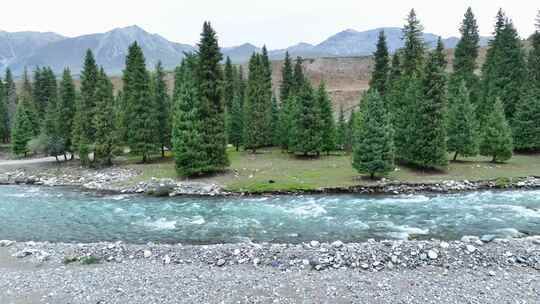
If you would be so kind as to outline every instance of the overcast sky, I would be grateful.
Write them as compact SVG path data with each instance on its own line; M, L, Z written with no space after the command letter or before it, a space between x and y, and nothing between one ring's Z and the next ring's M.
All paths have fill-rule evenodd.
M366 30L378 27L402 26L405 16L411 8L415 8L427 32L435 33L447 37L459 34L458 29L464 13L468 5L472 7L479 23L482 35L489 35L492 31L494 17L501 6L513 20L521 35L526 37L533 32L535 15L540 8L540 1L524 0L452 0L448 1L426 0L393 1L385 0L227 0L90 0L11 0L1 4L0 29L7 31L31 30L36 31L53 31L66 36L72 36L107 31L113 28L136 24L150 32L159 34L172 41L193 44L197 42L203 20L210 20L218 33L221 46L231 46L249 42L259 45L265 44L271 49L282 48L300 42L317 43L334 34L345 29Z

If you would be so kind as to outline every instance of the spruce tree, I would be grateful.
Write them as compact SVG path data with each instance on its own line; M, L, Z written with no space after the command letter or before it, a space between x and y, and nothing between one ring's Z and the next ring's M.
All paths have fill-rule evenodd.
M296 99L295 95L291 94L286 99L281 101L281 105L279 113L278 131L279 141L279 145L283 151L288 151L292 135L292 122L294 113L294 109L296 104Z
M80 78L81 84L79 100L76 104L76 111L73 130L72 139L73 150L77 152L81 161L85 166L88 162L88 154L90 151L90 146L93 142L95 133L93 121L94 121L94 115L96 110L95 105L95 96L98 74L98 68L91 50L87 50L84 60L83 69L82 69Z
M352 149L354 141L355 134L354 133L354 127L356 123L357 119L357 114L354 108L352 108L351 111L349 118L347 122L347 125L345 137L345 144L344 146L346 151L350 152Z
M293 73L293 79L291 88L289 94L292 95L298 94L304 86L304 84L308 81L304 74L303 67L303 60L301 57L297 57L296 61L295 62Z
M223 97L225 105L225 109L227 110L231 109L235 93L235 81L234 68L231 61L230 57L227 56L225 63L224 71L223 88Z
M540 25L537 31L532 35L531 40L532 47L529 52L527 60L528 66L528 76L527 81L524 87L524 93L517 106L512 128L513 128L514 142L516 150L525 151L535 151L540 150L540 36Z
M109 78L104 71L102 67L98 74L96 86L95 99L96 111L94 117L95 141L95 149L94 162L107 166L113 165L112 164L113 155L116 141L115 134L115 116L113 86Z
M308 81L304 81L302 87L300 87L296 95L297 101L294 111L292 125L292 130L291 144L292 152L304 155L314 154L319 155L322 147L322 137L320 117L320 110L315 95L311 86Z
M34 134L33 126L31 120L30 116L29 118L30 109L25 108L30 104L23 99L17 106L16 114L15 116L12 134L12 153L18 156L22 155L26 157L29 151L28 144Z
M6 69L5 80L5 87L6 101L8 108L9 117L10 125L10 129L12 128L14 121L17 103L17 92L15 83L10 69L8 68Z
M389 53L387 45L386 38L384 31L380 31L378 40L376 50L374 54L375 65L374 66L374 70L372 73L372 77L370 81L370 88L376 89L383 97L387 90L389 73L390 71L390 62Z
M270 127L272 139L271 140L271 145L274 146L279 146L280 141L279 134L279 111L280 111L277 99L274 94L273 96L272 94L271 113L271 120Z
M338 149L343 150L345 147L346 138L347 130L347 124L345 120L343 105L342 106L341 104L337 123L336 138L336 145Z
M396 154L396 158L406 162L414 162L415 154L422 154L412 151L417 148L414 142L420 135L416 123L418 104L423 97L422 83L425 58L425 43L423 39L423 28L413 8L407 18L407 22L403 30L403 34L405 45L396 58L399 62L399 70L400 76L399 80L393 80L392 87L392 96L389 108L391 111L391 119L395 133L394 141Z
M10 133L10 128L9 115L7 101L7 94L5 94L5 87L0 77L0 142L6 143L9 141Z
M33 95L33 100L36 106L37 114L38 118L41 120L45 117L48 107L49 102L54 102L57 97L57 85L56 78L51 68L47 67L41 68L38 67L34 72Z
M493 101L500 98L503 103L506 116L509 122L512 122L515 112L515 108L519 101L525 81L526 75L525 63L520 39L516 30L513 24L506 16L501 9L498 13L495 27L494 36L490 43L485 62L482 68L482 99L477 108L477 112L482 128L486 123L493 105Z
M522 97L516 109L513 126L513 132L515 149L521 151L538 151L540 148L540 87L532 87L527 89L525 96Z
M158 129L157 133L159 138L158 142L161 148L162 157L165 157L165 148L171 148L171 135L170 112L170 98L167 92L167 85L165 81L165 73L161 61L159 61L156 66L153 76L153 93L154 103L157 111Z
M150 82L150 76L146 68L145 58L141 48L136 41L129 48L123 77L124 83L124 98L126 99L127 115L127 142L132 153L141 155L143 164L148 161L152 152L159 150L159 144L157 112L157 106L152 98Z
M72 137L76 106L76 91L72 76L69 68L64 69L62 79L59 86L58 103L58 111L59 115L58 128L58 132L61 138L65 139L65 144L66 150L73 153L74 149L73 144Z
M46 152L47 154L56 158L56 161L59 161L58 156L61 155L65 155L65 144L66 140L61 137L59 126L60 118L56 99L51 99L47 101L47 107L44 121L42 134L46 140Z
M172 141L177 174L181 176L191 176L203 174L208 171L209 161L207 157L204 141L204 131L205 127L203 118L201 116L202 105L198 87L196 74L198 69L197 64L198 58L192 54L188 54L182 63L181 67L177 69L175 76L175 93L173 102L174 106Z
M230 120L228 124L230 133L229 134L229 141L236 149L238 151L243 142L243 135L244 131L243 124L244 118L243 103L241 95L239 92L236 92L230 112L229 116Z
M466 83L466 87L470 95L470 100L472 104L476 104L478 97L479 78L475 73L477 66L477 61L479 54L479 45L480 37L477 22L471 8L469 7L466 12L460 28L461 37L454 51L453 69L453 73L450 80L449 90L459 90L463 79Z
M504 109L501 99L497 98L487 118L486 124L483 128L483 132L480 145L480 155L492 157L492 162L503 162L510 159L512 157L513 145L511 130L505 116Z
M202 111L201 115L204 127L203 142L209 162L208 171L218 171L228 167L230 163L228 157L226 149L226 138L224 108L221 88L222 74L221 68L219 64L222 58L216 34L209 22L204 22L200 43L198 45L198 64L197 79L202 106Z
M458 156L469 157L478 155L479 151L479 146L478 129L474 107L470 101L470 95L468 90L466 81L462 80L458 89L450 92L447 128L447 137L448 135L447 145L448 151L454 154L453 160L456 161Z
M402 65L403 74L421 73L424 61L425 49L425 43L423 39L423 27L417 17L415 10L412 8L407 18L407 23L404 27L403 34L405 45L402 51L403 56Z
M372 179L378 174L386 174L394 169L393 133L384 104L383 99L375 89L369 91L364 97L362 101L362 120L357 120L354 126L355 138L353 149L353 167L360 173L369 174Z
M336 130L332 107L330 98L327 93L324 81L322 81L320 85L316 94L317 102L317 106L319 107L320 115L320 120L322 136L322 142L321 151L325 152L328 154L332 151L336 149Z
M418 166L425 168L434 168L443 167L448 164L445 123L447 95L446 94L446 75L443 68L443 47L439 47L431 54L423 75L422 83L423 93L422 98L418 99L416 105L413 118L415 126L415 130L411 135L410 148L412 152L408 161Z
M267 116L267 111L265 75L265 68L262 61L261 55L254 53L251 58L249 64L249 75L246 94L246 99L244 105L244 129L243 142L246 149L252 150L252 153L256 153L257 149L266 145L267 144L266 131L268 127Z
M18 97L18 103L25 103L24 108L31 123L32 127L32 136L36 137L40 134L41 130L40 121L37 114L36 106L34 102L32 93L33 89L27 70L25 69L23 74L22 87Z
M294 80L293 68L290 56L289 55L288 50L285 55L284 63L282 69L282 80L280 86L280 99L281 103L284 103L289 97Z
M272 90L272 68L268 53L266 46L263 46L261 56L262 75L263 89L265 105L265 127L264 131L265 141L265 145L268 146L273 145L274 137L274 128L275 124L273 124L272 99L273 95Z

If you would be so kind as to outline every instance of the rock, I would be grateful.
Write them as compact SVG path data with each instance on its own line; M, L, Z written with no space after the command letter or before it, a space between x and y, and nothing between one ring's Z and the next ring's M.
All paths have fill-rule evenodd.
M15 243L14 241L6 240L0 240L0 247L9 247Z
M320 246L320 242L314 240L310 242L310 246L314 248L316 248Z
M241 252L240 249L236 249L233 251L233 255L237 256L240 255Z
M489 271L488 274L488 275L493 277L494 276L497 274L493 271Z
M35 252L33 251L35 250L26 248L20 251L19 251L12 255L13 257L22 258L32 255Z
M226 263L227 262L223 259L218 259L218 261L216 263L217 266L220 267L224 266Z
M473 253L477 250L475 246L470 245L466 245L466 251L469 253Z
M436 260L438 258L438 254L437 252L433 250L429 250L428 253L428 257L432 260Z
M336 248L340 248L343 247L344 243L343 245L343 242L342 242L338 240L339 241L336 241L331 244L332 246L332 247Z
M256 266L260 264L260 259L259 258L255 258L254 260L253 258L253 264Z
M363 263L359 266L363 269L368 269L369 267L369 265L367 263Z
M480 240L485 243L489 243L493 241L496 237L496 235L485 235L481 236Z
M165 255L163 259L163 263L166 264L166 265L171 263L171 259L169 255Z
M427 260L428 256L426 253L421 253L420 255L420 259L423 260Z
M442 249L446 249L449 248L449 243L443 241L443 243L442 241L439 245Z
M476 236L464 236L461 238L461 242L468 243L472 243L480 239Z
M152 256L152 252L149 250L144 250L143 254L144 258L150 258Z

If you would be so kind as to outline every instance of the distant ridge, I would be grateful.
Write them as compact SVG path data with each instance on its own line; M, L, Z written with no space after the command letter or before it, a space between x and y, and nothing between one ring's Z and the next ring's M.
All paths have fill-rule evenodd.
M196 47L191 45L172 42L157 34L152 34L137 26L133 25L127 27L114 29L105 33L91 34L70 38L54 33L46 32L22 32L10 33L0 31L0 72L4 72L7 67L11 68L15 75L21 75L26 67L31 70L37 66L51 66L55 72L60 73L64 67L69 67L74 74L78 74L82 67L83 57L87 49L91 49L95 54L97 63L102 66L109 74L114 75L120 74L123 69L128 46L135 41L140 44L145 54L148 66L153 67L160 59L166 69L172 69L180 63L186 52L196 51ZM374 51L378 35L381 30L385 31L389 48L393 52L403 46L401 29L388 27L364 31L348 29L334 35L316 45L305 43L300 43L284 49L268 51L271 59L282 59L287 50L293 57L300 56L308 58L329 57L343 57L371 55ZM260 52L261 48L249 43L221 49L225 56L229 56L234 63L246 63L253 52ZM434 47L438 38L436 34L425 33L424 38L429 47ZM456 36L444 39L445 47L454 48L459 40ZM488 37L482 37L481 46L487 45Z

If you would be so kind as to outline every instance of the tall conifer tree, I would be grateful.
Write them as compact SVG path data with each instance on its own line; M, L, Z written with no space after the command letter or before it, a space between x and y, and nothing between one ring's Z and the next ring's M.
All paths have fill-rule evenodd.
M15 83L10 69L8 68L6 69L5 80L5 88L6 100L8 108L9 117L10 125L10 130L13 125L16 110L17 102L17 92Z
M221 86L222 77L222 71L219 63L222 59L222 55L220 51L216 34L209 22L204 22L200 43L198 45L198 63L197 80L202 106L202 111L201 115L204 127L203 141L209 162L208 171L218 171L223 169L230 164L226 150L226 138L224 109Z
M490 43L485 62L482 68L482 100L478 106L477 111L482 128L484 128L495 100L499 97L503 103L507 119L511 123L515 113L516 106L519 102L526 76L525 62L521 45L521 41L513 24L506 16L501 9L497 16L493 40Z
M0 77L0 142L6 143L9 141L10 133L10 128L9 115L7 101L7 94L5 94L5 86L3 82Z
M165 157L165 148L171 148L171 140L170 105L170 98L167 92L167 85L165 81L165 73L161 61L159 61L155 69L153 76L153 97L157 113L158 127L157 133L159 138L158 144L159 143L161 149L162 157Z
M513 145L511 130L505 116L503 104L499 97L497 98L487 118L486 124L483 130L480 146L480 154L486 156L492 157L492 162L504 162L512 157Z
M182 176L191 176L203 174L208 171L209 161L207 157L203 134L205 126L201 114L202 107L196 75L198 67L197 56L188 54L182 63L181 67L177 69L175 76L175 91L173 103L174 107L172 141L177 173Z
M458 156L469 157L478 155L479 151L479 146L478 129L474 107L470 101L470 95L467 89L467 84L465 80L461 80L461 84L457 90L453 90L450 92L447 129L448 138L447 143L448 151L454 154L453 160L456 161Z
M292 131L291 144L292 152L302 154L305 156L315 153L316 155L320 154L322 146L322 137L320 117L320 109L318 105L312 88L309 82L305 81L296 94L297 103L294 109L292 124Z
M148 161L152 152L157 151L159 146L157 111L155 103L150 92L150 77L146 67L145 58L141 48L135 41L129 48L123 77L124 83L124 96L126 103L128 114L127 126L128 144L132 153L141 155L143 164Z
M254 53L251 58L249 64L249 75L246 95L246 99L244 105L244 135L243 137L245 149L251 149L254 154L257 149L266 145L267 144L266 131L268 129L267 114L266 90L265 77L265 67L263 63L261 55Z
M113 154L116 142L115 121L114 99L113 86L109 78L102 67L98 74L95 96L96 102L96 111L94 116L95 140L95 157L94 161L102 165L108 166L112 165Z
M63 73L59 88L58 105L58 110L60 119L58 127L58 131L62 139L65 139L65 146L67 151L74 152L72 137L76 107L76 90L70 70L66 68Z
M446 75L444 71L444 48L439 38L438 48L433 51L425 68L422 81L423 95L417 102L414 119L416 131L412 134L411 147L412 155L409 161L418 166L428 168L434 168L443 167L448 164L445 122L447 97L446 94Z
M347 124L345 120L343 105L342 106L341 104L337 123L336 140L336 145L338 149L343 150L345 147L346 138L347 130Z
M91 50L87 50L84 60L83 69L81 73L81 81L80 96L76 105L76 112L75 116L72 140L74 149L79 155L81 161L84 165L88 163L88 154L90 151L90 146L93 142L95 133L93 121L94 121L95 105L95 95L98 73L98 68Z
M328 154L336 148L336 130L332 107L330 98L328 95L324 81L322 81L320 85L316 94L317 102L317 106L319 107L320 115L320 120L322 136L322 142L321 151L325 152Z
M361 173L369 174L372 179L378 174L385 174L393 170L394 166L393 133L384 105L383 101L377 90L370 90L364 97L362 103L362 120L357 120L354 127L355 139L353 146L353 167Z
M459 90L463 79L466 83L466 87L470 95L470 100L472 104L476 104L478 97L479 78L475 73L477 66L477 61L479 54L479 47L480 37L477 22L471 8L469 7L466 12L460 28L461 37L454 51L453 72L449 86L449 90Z
M387 45L386 38L384 31L379 32L379 36L376 48L376 52L374 53L375 61L374 71L373 71L371 80L370 81L370 88L376 89L383 97L387 90L389 73L390 69L390 60L389 53Z
M30 116L29 118L30 109L25 108L30 104L24 100L28 97L25 95L19 104L18 102L15 118L14 122L12 134L12 153L18 156L22 155L26 157L29 151L28 144L34 134L33 126L31 120Z

